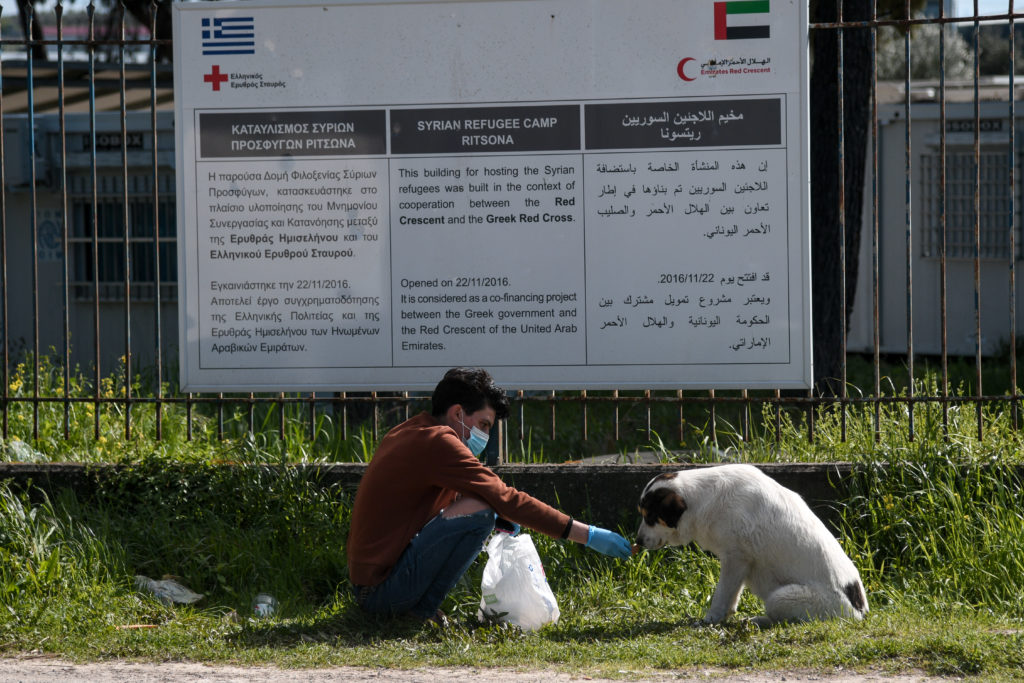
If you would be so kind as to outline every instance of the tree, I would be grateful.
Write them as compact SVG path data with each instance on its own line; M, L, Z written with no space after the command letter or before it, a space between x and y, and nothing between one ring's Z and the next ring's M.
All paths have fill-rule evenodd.
M842 337L848 325L857 278L864 168L870 118L871 38L869 30L846 28L842 34L843 64L842 157L840 153L840 133L838 125L840 31L824 28L813 35L813 64L810 77L811 179L811 256L814 381L819 394L833 395L839 392L842 366ZM842 0L843 21L863 21L871 19L871 0ZM837 22L836 3L825 0L811 5L812 22ZM845 273L842 265L845 246ZM840 187L840 169L844 181Z
M909 33L911 58L910 79L939 79L940 34L943 38L944 50L945 79L949 80L969 78L973 75L973 58L971 48L962 33L951 27L944 29L938 24L915 25ZM906 60L904 34L891 27L884 27L879 30L878 51L878 80L904 80L906 73ZM1008 59L1007 42L999 41L1003 46L1004 60Z
M1008 75L1010 66L1010 27L1008 23L988 24L983 23L978 27L979 53L979 71L981 75ZM1024 24L1013 24L1014 52L1013 59L1016 74L1024 69ZM973 24L961 29L967 41L973 41Z

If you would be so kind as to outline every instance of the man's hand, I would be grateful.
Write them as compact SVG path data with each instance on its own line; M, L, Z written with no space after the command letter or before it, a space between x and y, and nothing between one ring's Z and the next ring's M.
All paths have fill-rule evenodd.
M586 547L615 558L627 558L631 556L631 545L624 537L617 533L595 526L590 526L588 532L588 538L586 543Z

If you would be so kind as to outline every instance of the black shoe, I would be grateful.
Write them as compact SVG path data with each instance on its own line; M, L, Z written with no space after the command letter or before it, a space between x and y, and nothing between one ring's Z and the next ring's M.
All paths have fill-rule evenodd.
M442 629L449 627L450 623L448 617L442 610L438 609L433 616L427 617L424 621L424 623Z

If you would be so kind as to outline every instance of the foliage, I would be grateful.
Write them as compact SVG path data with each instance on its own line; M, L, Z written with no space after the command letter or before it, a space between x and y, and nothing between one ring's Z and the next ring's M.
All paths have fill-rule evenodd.
M915 25L906 35L889 26L879 28L877 56L878 80L902 80L906 78L906 41L910 43L910 76L911 80L938 79L940 75L940 35L944 49L944 77L949 80L965 79L973 75L973 51L960 31L938 24Z
M94 610L116 609L140 620L167 618L172 612L135 593L132 578L136 573L158 578L170 573L187 585L200 587L217 602L243 611L256 592L270 592L281 597L285 610L295 601L316 604L332 596L345 575L344 536L345 495L339 491L317 485L298 470L264 466L222 467L205 464L173 465L153 456L110 477L96 480L94 492L81 497L67 489L52 503L42 492L18 493L6 485L0 486L0 596L7 609L0 611L0 643L6 631L41 628L73 632L83 624L63 623L70 609L93 615Z
M352 499L351 491L325 487L295 470L256 462L228 468L150 456L76 494L66 490L51 499L37 489L19 491L0 483L0 653L40 652L74 658L177 659L300 667L339 665L403 668L417 666L542 668L631 679L670 671L720 669L909 672L1006 680L1018 676L1024 661L1024 609L1016 599L1024 588L1021 481L997 462L964 469L937 456L928 462L888 465L879 458L861 471L860 491L843 511L840 539L865 578L872 610L865 622L831 622L786 626L760 631L744 618L762 611L758 600L745 593L738 617L722 627L697 626L717 581L717 560L693 548L646 551L626 561L613 560L570 543L533 535L563 615L559 623L529 635L507 627L481 625L476 618L483 561L477 561L443 605L455 625L441 632L406 620L369 619L353 605L346 576L344 547ZM158 578L168 573L206 597L195 606L165 606L132 584L135 573ZM272 592L280 602L277 615L269 619L255 619L250 603L257 592ZM148 629L117 628L137 624L154 626Z
M956 607L1024 615L1019 599L1024 586L1024 491L1021 468L1008 466L996 456L986 463L959 464L940 452L919 461L873 462L860 469L856 477L854 497L842 512L851 545L860 549L865 574L873 584L886 587L894 599L907 589L925 594L934 602Z
M761 391L717 391L713 401L705 392L645 391L536 393L514 398L512 414L506 425L509 462L558 463L596 456L661 461L716 461L726 457L754 461L857 461L882 452L916 460L927 455L933 442L951 459L981 461L994 455L1019 463L1023 453L1020 406L1008 400L971 402L973 395L997 396L1010 391L1009 351L987 360L979 379L973 360L951 359L945 370L926 358L918 361L912 383L903 362L881 363L877 393L870 360L849 356L846 399L809 406L801 396ZM8 403L1 407L8 433L0 433L0 460L132 464L151 454L174 462L228 462L301 463L368 462L382 433L427 406L426 396L378 396L374 405L368 397L294 396L269 395L214 397L181 395L173 384L165 381L157 392L150 368L135 372L126 388L124 363L100 381L77 368L67 373L51 356L41 356L37 365L27 356L8 373Z
M339 414L322 406L310 434L308 404L172 402L161 407L162 438L157 439L154 403L126 404L117 397L177 396L175 386L155 388L145 371L127 381L123 369L99 381L43 358L21 362L8 376L8 393L14 400L46 395L55 401L11 400L6 407L10 438L2 445L8 457L118 463L117 474L93 475L87 488L53 494L0 482L0 653L39 651L71 657L222 661L284 665L542 667L635 679L678 669L865 669L1008 680L1024 666L1024 606L1024 492L1020 468L1021 436L1009 401L972 403L982 392L973 362L954 361L942 369L920 361L911 379L901 362L880 367L877 407L856 387L873 386L874 366L851 357L846 402L811 406L769 393L718 392L734 401L716 405L668 392L587 396L588 441L567 425L584 424L582 397L538 395L523 401L521 460L553 462L590 447L645 454L659 460L848 461L856 463L853 495L836 512L840 541L862 572L873 611L864 623L832 622L758 630L743 618L762 610L757 599L745 594L738 619L722 627L696 627L717 582L717 560L693 548L668 549L617 562L570 543L534 536L563 613L560 623L531 635L476 622L482 562L477 562L443 605L456 624L445 632L363 616L350 599L345 548L353 491L322 485L310 469L283 467L284 463L370 458L377 439L371 420L342 433ZM165 606L133 585L137 573L157 579L169 574L206 597L195 607ZM1005 356L988 362L981 378L985 395L1010 390ZM263 621L252 617L251 600L257 592L271 592L280 602L278 617ZM380 432L415 407L403 400L376 411ZM910 401L913 396L952 396L950 403ZM561 428L554 440L546 431L556 411ZM155 629L118 629L138 623ZM686 441L674 436L681 423Z
M367 460L377 441L369 422L346 428L346 410L334 410L330 402L316 402L317 412L311 424L309 402L250 401L248 395L211 403L200 396L183 397L172 383L164 381L158 391L154 384L152 368L138 371L127 382L124 359L111 374L98 380L77 367L66 371L52 356L40 356L37 364L30 355L13 367L8 378L8 401L4 409L7 438L0 434L0 455L9 460L127 463L153 453L191 462L226 462L259 459L268 462L356 461ZM396 414L387 416L395 423L403 416Z

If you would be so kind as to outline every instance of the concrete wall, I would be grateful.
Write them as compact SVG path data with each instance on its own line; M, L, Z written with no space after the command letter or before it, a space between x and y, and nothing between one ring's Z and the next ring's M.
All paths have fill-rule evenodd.
M637 504L642 489L650 479L662 473L683 469L680 465L500 465L493 468L506 483L534 496L585 522L630 530L638 524ZM854 466L848 463L823 464L761 464L757 466L781 484L798 492L826 522L833 522L838 508L849 495L847 483ZM64 488L73 488L86 495L97 477L116 476L119 467L111 465L37 464L0 463L0 481L12 478L19 487L33 486L52 492ZM327 464L296 467L309 470L325 485L337 485L354 494L366 466L362 464ZM685 468L709 467L715 465L689 465Z

